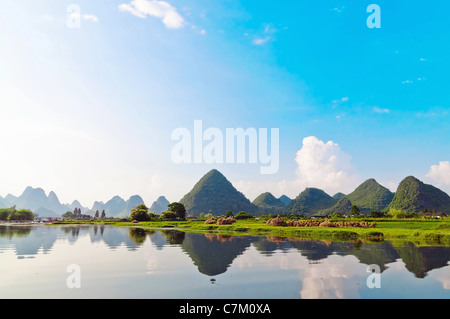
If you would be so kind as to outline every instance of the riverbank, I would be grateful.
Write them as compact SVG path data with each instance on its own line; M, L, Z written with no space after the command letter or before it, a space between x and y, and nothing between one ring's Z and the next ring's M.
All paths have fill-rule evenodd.
M310 238L340 240L353 240L360 239L368 241L399 240L410 241L420 245L439 245L450 246L450 221L442 220L412 220L374 219L367 221L375 223L375 227L371 228L351 227L335 228L337 227L291 227L273 226L267 225L265 220L239 220L230 225L205 224L203 220L169 221L157 221L133 223L129 222L123 222L115 223L116 226L130 226L148 228L171 228L186 231L193 231L197 232L208 231L214 231L220 233L228 233L248 235L255 235Z
M191 232L214 232L224 234L240 235L273 236L296 238L309 238L329 240L362 240L374 242L380 242L386 240L394 240L409 241L422 246L439 245L450 246L450 220L446 219L374 219L365 218L364 221L375 224L375 226L366 228L360 227L309 227L275 226L267 225L267 219L252 219L238 220L230 225L205 224L205 220L199 219L188 219L184 221L166 221L160 220L141 222L126 222L117 220L79 221L67 221L55 223L48 225L84 225L88 224L97 225L126 226L138 227L146 229L174 229ZM331 222L348 221L350 219L335 219ZM361 219L353 219L353 221L361 221Z

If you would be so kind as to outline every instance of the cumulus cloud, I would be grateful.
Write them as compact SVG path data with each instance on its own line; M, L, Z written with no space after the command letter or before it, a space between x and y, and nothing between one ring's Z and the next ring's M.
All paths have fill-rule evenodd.
M442 161L437 165L432 165L429 172L426 176L430 178L437 183L441 185L450 185L450 162L448 161Z
M310 136L303 139L301 148L297 151L295 159L297 166L294 179L271 182L260 182L240 181L235 183L235 187L250 197L255 197L264 191L271 191L276 197L285 194L292 197L296 196L307 187L313 187L321 189L331 195L340 192L349 193L359 184L360 180L359 176L355 173L351 160L351 156L342 150L338 144L332 141L325 142L314 136Z
M357 178L352 173L351 157L340 149L340 146L332 141L324 142L313 136L303 138L303 147L297 152L295 160L298 166L296 172L298 181L306 186L313 187L317 187L330 192L347 190L355 184Z
M163 1L151 0L134 0L127 4L120 4L118 9L125 12L129 12L134 15L141 18L146 18L147 15L161 19L161 20L166 27L170 29L175 29L184 27L186 23L184 19L177 11L177 9L167 2Z
M92 14L83 14L82 17L84 20L88 20L94 22L99 22L99 21L98 17Z

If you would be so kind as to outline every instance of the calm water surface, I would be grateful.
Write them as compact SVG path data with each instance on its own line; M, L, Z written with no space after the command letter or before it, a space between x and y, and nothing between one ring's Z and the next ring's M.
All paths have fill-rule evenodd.
M326 298L450 298L450 247L418 247L411 243L394 244L390 242L376 243L324 241L271 237L238 236L186 233L173 230L157 230L147 231L137 228L102 226L0 226L0 298L206 298L254 298L279 299ZM379 276L380 288L369 288L366 282L371 273L367 272L368 265L379 265L381 272ZM69 288L67 282L74 274L68 265L78 265L80 288Z

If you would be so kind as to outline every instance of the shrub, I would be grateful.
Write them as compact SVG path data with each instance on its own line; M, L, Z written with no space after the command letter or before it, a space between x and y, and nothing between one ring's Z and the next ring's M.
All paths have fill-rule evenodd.
M243 211L240 212L233 218L238 219L252 219L253 217L254 216Z
M174 220L178 218L176 217L178 217L176 213L170 210L168 210L163 212L162 211L161 217L162 219L169 220Z

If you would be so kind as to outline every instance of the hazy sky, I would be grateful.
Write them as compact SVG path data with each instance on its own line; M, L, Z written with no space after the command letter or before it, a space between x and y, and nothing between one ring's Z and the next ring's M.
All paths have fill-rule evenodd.
M172 201L178 200L210 169L217 168L240 190L252 200L263 190L295 197L307 186L321 187L331 195L338 191L349 192L366 179L373 178L393 191L404 177L413 175L450 193L450 60L450 39L449 1L437 0L428 6L421 1L352 1L283 1L283 5L273 1L137 0L101 1L3 0L0 12L0 175L0 195L19 195L28 185L56 192L62 202L72 202L75 198L88 207L95 200L107 201L116 194L125 198L138 193L149 204L162 194ZM276 174L260 175L261 164L175 164L170 153L176 143L170 134L179 127L193 131L194 120L201 120L204 129L212 127L224 132L228 128L279 128L279 168ZM380 6L381 28L369 28L367 6L373 2Z

